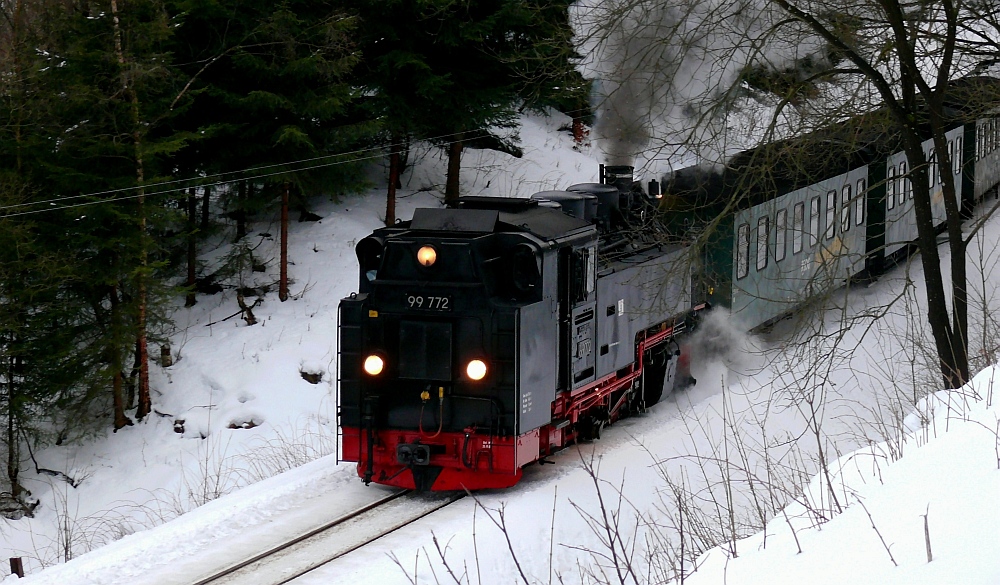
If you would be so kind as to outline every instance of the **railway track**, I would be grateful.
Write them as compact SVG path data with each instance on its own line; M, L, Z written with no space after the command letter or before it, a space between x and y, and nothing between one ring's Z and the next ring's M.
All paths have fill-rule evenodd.
M317 568L330 563L464 497L465 493L439 494L418 493L404 490L389 495L352 512L341 516L293 539L272 547L249 558L194 581L191 585L284 585Z

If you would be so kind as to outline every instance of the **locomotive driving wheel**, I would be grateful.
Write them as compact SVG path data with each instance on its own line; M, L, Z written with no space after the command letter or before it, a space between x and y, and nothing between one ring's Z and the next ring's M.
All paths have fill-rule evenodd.
M604 428L608 423L608 417L605 409L599 408L584 416L576 423L577 435L579 440L589 442L601 439L601 434Z
M642 386L637 396L639 410L642 411L656 404L662 397L667 372L673 356L668 347L662 347L651 351L647 354L643 369Z

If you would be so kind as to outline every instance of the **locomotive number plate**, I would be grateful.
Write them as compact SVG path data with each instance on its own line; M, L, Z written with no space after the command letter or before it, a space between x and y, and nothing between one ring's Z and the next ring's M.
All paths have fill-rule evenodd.
M447 311L451 310L451 298L448 296L435 296L415 294L405 294L405 301L408 307L412 309L422 309L440 311Z

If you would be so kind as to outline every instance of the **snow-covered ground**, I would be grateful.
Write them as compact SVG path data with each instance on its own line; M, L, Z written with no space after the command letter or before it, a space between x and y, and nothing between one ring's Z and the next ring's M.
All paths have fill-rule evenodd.
M704 330L715 335L701 346L712 355L699 364L699 385L609 429L599 442L566 450L545 466L532 466L515 489L477 494L296 581L300 584L453 582L448 570L466 584L529 582L614 582L630 567L639 583L666 581L672 560L685 556L685 571L695 568L689 551L700 543L726 544L699 559L690 583L1000 583L1000 513L993 501L1000 492L1000 432L991 367L961 391L933 394L938 380L912 339L919 337L921 296L903 285L921 278L919 263L898 268L871 287L845 289L811 312L806 328L820 334L840 331L846 318L891 305L879 319L860 318L840 336L797 336L786 322L760 339L741 335L722 317ZM260 323L250 326L238 318L234 292L201 297L191 310L178 298L171 344L176 364L153 368L154 417L79 445L50 447L34 453L38 466L72 476L76 488L57 476L24 472L25 483L41 503L33 517L2 523L3 556L24 558L30 584L103 585L192 583L197 575L248 556L283 536L324 522L386 493L380 486L363 487L351 464L336 464L336 304L357 287L353 244L381 223L385 193L378 185L369 193L317 205L321 222L291 224L292 298L282 304L271 291L254 310ZM526 153L521 160L490 151L467 151L463 159L463 193L514 196L596 180L600 153L573 150L569 133L557 130L569 119L529 115L519 131ZM407 219L417 206L440 205L445 162L438 148L421 151L399 197L397 215ZM993 222L969 262L974 299L993 299L1000 281L997 259L1000 226ZM274 224L256 226L250 240L263 242L255 255L269 261L271 273L251 275L260 282L275 281ZM973 333L975 350L1000 343L991 327ZM935 560L926 562L924 515ZM973 321L991 323L988 312L974 312ZM318 385L307 382L301 373L322 375ZM796 488L822 470L805 492ZM609 546L607 524L620 536ZM210 266L221 251L203 257Z

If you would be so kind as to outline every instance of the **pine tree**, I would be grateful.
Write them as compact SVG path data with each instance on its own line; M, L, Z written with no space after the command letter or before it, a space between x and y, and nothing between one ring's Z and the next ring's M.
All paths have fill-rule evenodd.
M544 105L581 85L579 75L573 71L567 3L536 0L475 0L468 2L453 0L353 0L352 5L359 14L362 57L361 78L368 94L367 105L381 123L396 161L399 144L408 136L433 138L448 150L449 161L445 200L451 201L458 197L460 156L466 142L485 143L516 151L487 134L487 128L511 126L520 108L526 105ZM392 205L392 180L386 210Z
M35 182L61 198L72 197L72 206L58 205L40 221L39 227L53 251L74 250L78 277L73 291L90 311L78 319L91 321L97 326L102 364L97 371L112 389L114 425L116 429L132 422L125 416L124 365L134 356L138 364L138 419L151 412L146 349L150 322L159 320L160 307L152 301L156 287L151 280L159 252L149 231L166 217L164 207L147 203L146 184L167 176L160 169L169 169L170 155L184 145L192 134L162 131L169 121L177 76L163 47L171 34L169 19L159 0L130 1L126 8L111 0L107 3L91 2L71 5L60 13L51 13L48 52L58 60L57 66L46 69L43 77L47 91L61 96L48 102L46 126L35 131L56 148L38 153L29 170ZM80 197L86 193L105 193L90 197Z
M42 1L4 3L0 26L0 230L0 414L4 418L7 473L11 496L23 505L25 493L18 480L23 441L48 440L54 427L61 437L66 423L78 424L80 413L89 409L95 398L91 382L99 365L92 350L94 337L83 300L76 294L76 248L61 248L50 235L64 233L64 228L39 211L38 201L56 199L60 194L50 189L52 151L59 149L67 128L58 129L51 112L61 103L65 89L51 84L52 72L65 66L62 55L52 51L56 35L51 26L63 16L65 7Z
M250 255L250 247L242 241L254 218L279 206L286 211L286 193L305 217L308 197L335 194L358 187L362 175L350 157L329 155L354 150L365 143L367 131L352 109L357 89L346 80L356 60L350 34L354 21L345 15L339 2L295 0L279 2L235 2L231 0L178 0L173 9L183 15L174 40L174 56L190 80L183 92L192 102L178 123L197 130L202 139L179 154L192 174L221 174L231 182L221 188L220 198L236 229L232 266L236 272ZM287 254L281 254L279 297L287 298ZM288 212L281 214L285 234Z
M258 174L267 176L232 186L228 209L239 220L269 207L281 197L283 183L288 179L303 196L340 191L358 185L356 165L321 166L325 161L276 169L272 165L307 160L353 149L367 134L352 111L355 89L346 79L356 61L350 34L353 24L337 2L297 0L239 3L229 0L180 0L174 9L184 15L174 41L174 56L192 82L188 90L194 100L183 121L202 132L206 139L191 148L203 173L238 173L233 180ZM302 166L313 167L307 172L291 172ZM246 170L262 166L270 167L258 173Z
M5 423L4 442L7 447L7 476L12 498L23 503L26 495L18 480L21 458L21 445L25 440L50 440L53 421L57 430L89 409L94 398L87 385L98 365L97 357L92 350L94 335L88 321L79 319L86 309L79 297L72 293L75 284L72 258L55 252L42 240L35 216L0 217L0 409ZM4 172L0 174L0 207L16 209L37 196L14 173Z

